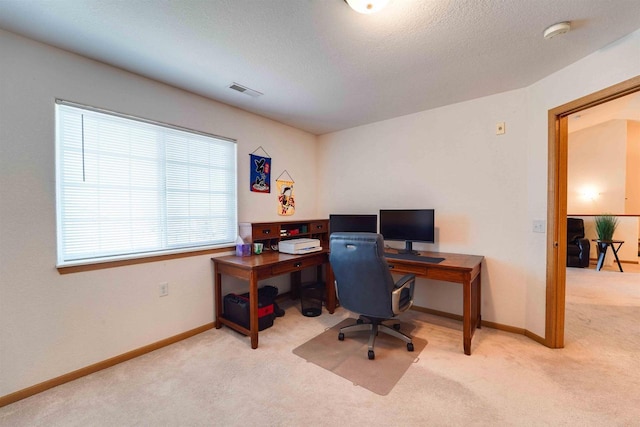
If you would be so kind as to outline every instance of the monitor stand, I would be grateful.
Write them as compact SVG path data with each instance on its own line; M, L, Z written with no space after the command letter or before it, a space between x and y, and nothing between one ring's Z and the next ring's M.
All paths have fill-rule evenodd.
M418 255L421 253L418 251L413 250L412 245L413 242L411 241L406 241L405 244L405 249L399 249L398 252L400 254L405 254Z

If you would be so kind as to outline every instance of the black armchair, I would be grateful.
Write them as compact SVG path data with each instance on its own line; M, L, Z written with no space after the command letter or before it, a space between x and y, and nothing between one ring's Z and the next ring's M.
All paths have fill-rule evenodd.
M584 225L583 219L577 218L567 218L567 267L579 267L584 268L589 266L590 246L589 240L585 238Z
M335 276L336 292L341 306L359 315L357 323L340 329L338 337L342 342L346 331L370 331L368 346L368 359L375 359L374 344L379 331L403 340L407 345L407 351L414 351L412 339L399 331L401 325L396 320L391 327L382 323L410 308L413 303L413 294L416 275L410 274L403 277L395 283L384 255L384 241L382 235L373 233L333 233L330 238L330 262Z

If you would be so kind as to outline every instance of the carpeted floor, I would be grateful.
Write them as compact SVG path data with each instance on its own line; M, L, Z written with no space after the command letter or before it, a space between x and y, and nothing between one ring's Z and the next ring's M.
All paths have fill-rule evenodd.
M462 354L461 323L418 312L410 312L409 320L421 336L427 337L428 344L387 396L378 395L295 355L291 351L351 315L343 310L313 318L302 317L297 303L285 304L286 316L276 319L275 326L260 333L260 349L250 350L248 339L226 328L209 331L187 340L10 405L0 409L0 426L298 426L366 425L373 426L460 426L464 425L493 426L632 426L640 424L640 372L638 368L640 303L640 273L567 269L566 349L551 350L523 336L485 328L478 330L474 338L471 357Z

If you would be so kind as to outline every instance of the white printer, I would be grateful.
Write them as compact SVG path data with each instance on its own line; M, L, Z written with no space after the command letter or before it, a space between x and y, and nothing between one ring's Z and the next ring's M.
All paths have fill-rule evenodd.
M280 241L278 245L279 252L290 254L303 254L321 251L320 240L318 239L301 238L299 239L295 239Z

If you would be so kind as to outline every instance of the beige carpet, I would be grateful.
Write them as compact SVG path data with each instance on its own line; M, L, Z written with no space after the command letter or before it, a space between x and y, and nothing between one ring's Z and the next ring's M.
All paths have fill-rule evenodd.
M274 326L260 333L260 348L251 350L248 338L229 329L211 330L179 343L4 407L0 409L0 427L69 426L195 426L373 426L640 426L640 372L639 365L640 273L623 272L567 269L566 348L558 350L549 349L523 336L484 327L474 334L471 357L463 354L461 322L413 311L406 320L415 327L413 333L428 340L428 344L386 397L379 395L293 354L293 350L353 314L342 309L313 318L302 317L298 301L283 304L286 316L276 319ZM491 279L483 283L483 298L491 298Z
M355 318L348 318L298 347L294 349L293 353L307 360L368 390L380 395L387 395L405 373L412 363L416 362L420 352L427 346L427 341L412 334L415 329L411 323L401 322L401 331L413 338L414 352L408 352L405 342L383 333L379 333L374 346L375 354L375 360L368 360L368 343L369 333L364 331L347 333L343 342L338 340L338 332L341 327L351 325L356 322Z

